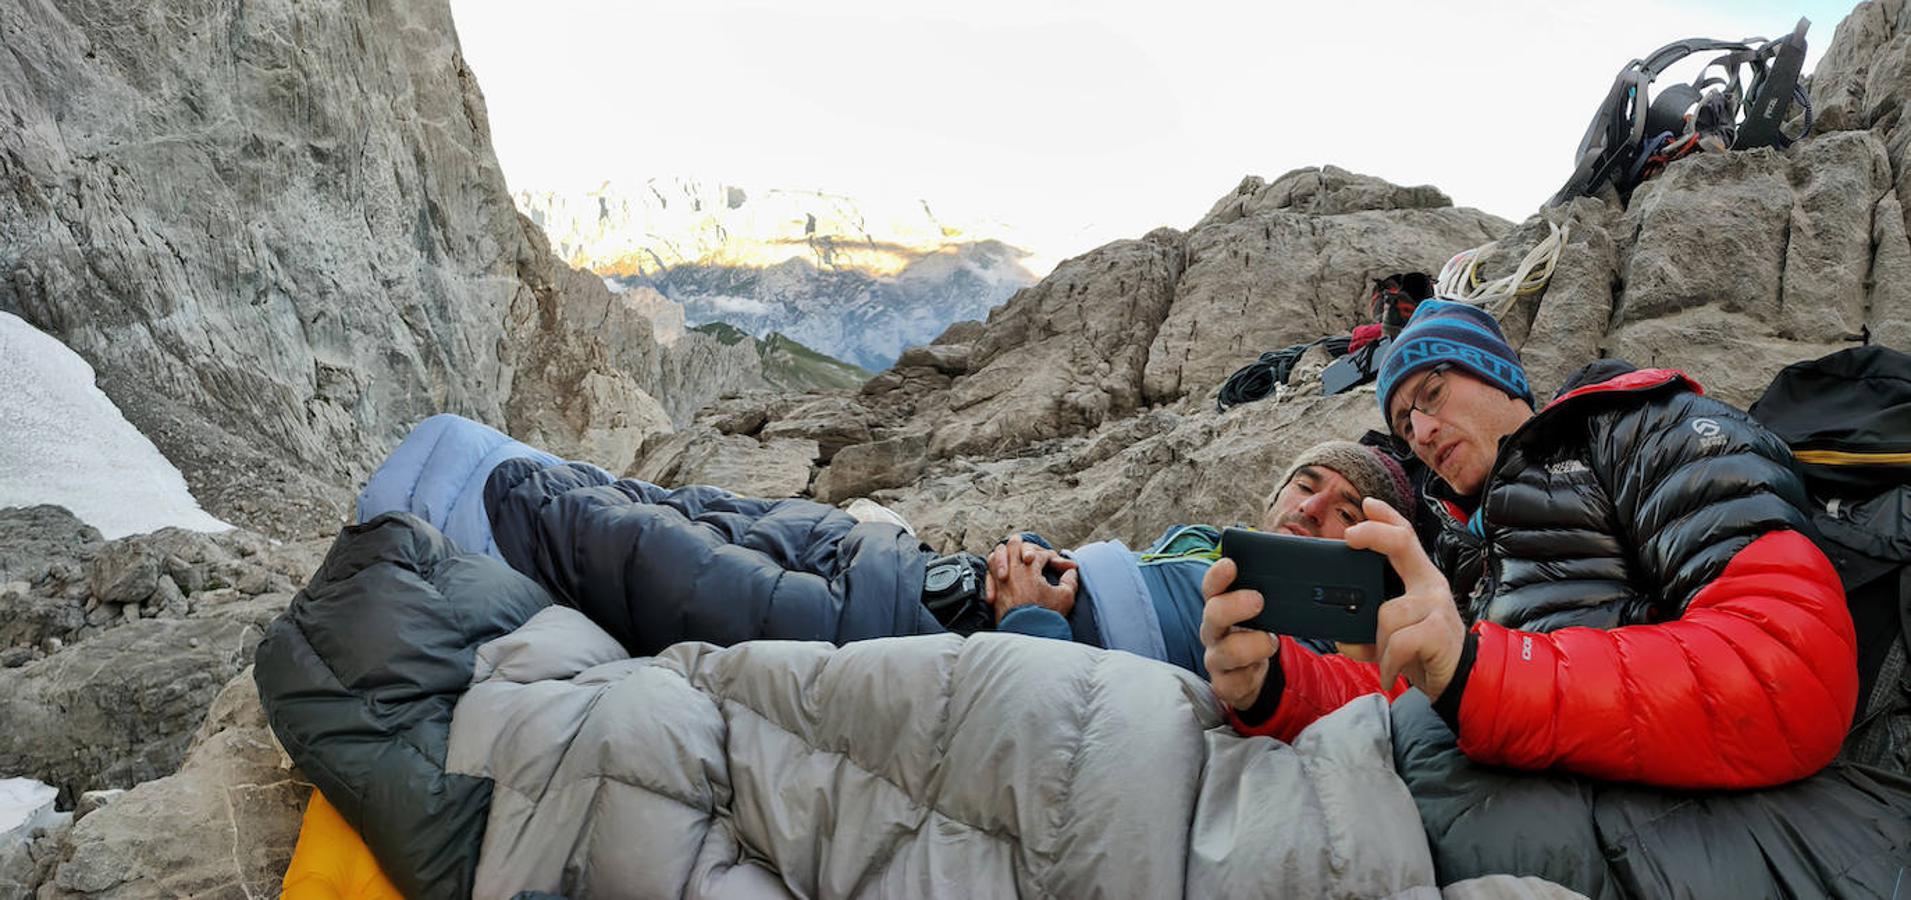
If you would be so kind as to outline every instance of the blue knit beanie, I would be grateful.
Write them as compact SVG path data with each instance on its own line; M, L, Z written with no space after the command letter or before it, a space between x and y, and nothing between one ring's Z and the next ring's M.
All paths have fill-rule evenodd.
M1516 353L1510 348L1493 316L1474 306L1431 298L1420 303L1408 324L1400 331L1379 369L1377 389L1383 416L1388 413L1391 396L1398 385L1414 372L1444 364L1459 368L1533 406L1534 397Z

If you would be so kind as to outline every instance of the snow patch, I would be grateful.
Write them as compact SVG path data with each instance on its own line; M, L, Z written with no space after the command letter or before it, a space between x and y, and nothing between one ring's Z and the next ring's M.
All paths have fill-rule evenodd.
M0 849L27 838L33 829L49 824L54 815L57 789L34 779L16 777L0 779Z
M93 369L78 354L17 316L0 311L0 507L53 504L65 507L109 540L174 525L197 531L223 531L233 527L207 514L192 497L182 475L95 385Z

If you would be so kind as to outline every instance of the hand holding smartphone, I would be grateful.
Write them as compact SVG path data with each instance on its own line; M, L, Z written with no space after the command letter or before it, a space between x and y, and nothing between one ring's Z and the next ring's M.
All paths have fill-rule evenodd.
M1238 574L1231 589L1252 589L1260 592L1264 602L1260 613L1240 625L1298 638L1319 638L1347 644L1372 644L1376 639L1378 607L1387 599L1387 557L1372 551L1351 549L1342 541L1230 528L1223 530L1220 555L1235 561Z

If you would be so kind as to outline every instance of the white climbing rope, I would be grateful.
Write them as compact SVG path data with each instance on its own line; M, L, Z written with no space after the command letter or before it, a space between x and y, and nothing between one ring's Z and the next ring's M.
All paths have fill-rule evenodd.
M1512 274L1490 281L1482 281L1478 271L1480 259L1498 246L1497 241L1458 253L1445 264L1436 283L1435 296L1484 308L1497 319L1503 318L1517 299L1543 290L1554 271L1570 229L1548 221L1550 233L1527 254Z

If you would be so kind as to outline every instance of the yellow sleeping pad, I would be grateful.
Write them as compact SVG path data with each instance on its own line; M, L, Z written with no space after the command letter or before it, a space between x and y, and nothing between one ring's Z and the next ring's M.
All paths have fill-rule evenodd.
M357 833L315 787L305 814L299 838L283 882L283 897L289 900L332 900L336 898L368 898L401 900L402 895L385 876L370 850Z

